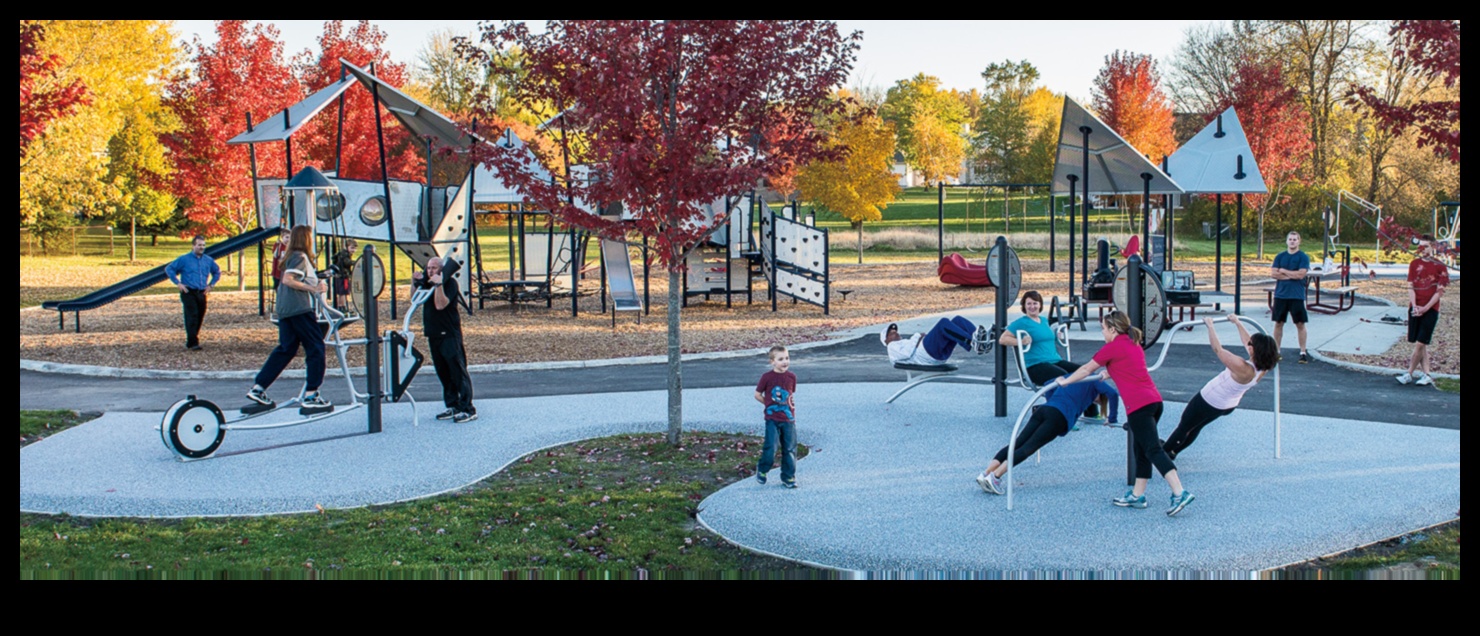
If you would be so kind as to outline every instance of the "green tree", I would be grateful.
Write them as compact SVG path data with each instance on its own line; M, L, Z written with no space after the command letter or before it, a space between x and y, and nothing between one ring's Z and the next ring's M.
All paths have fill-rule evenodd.
M33 141L20 165L20 209L22 223L44 235L74 222L75 218L98 214L120 206L126 194L114 185L108 175L110 162L109 141L123 129L131 114L151 117L161 109L160 94L166 74L176 65L178 53L166 22L138 20L62 20L42 22L46 35L39 54L56 56L55 74L38 82L37 89L47 90L54 86L68 86L80 81L88 90L90 102L51 122L45 135ZM139 138L141 144L159 144L158 138ZM154 151L140 151L144 156Z
M797 178L797 183L803 197L821 209L838 214L848 219L858 234L858 263L862 263L862 228L864 222L881 220L883 208L894 201L900 191L897 180L890 167L896 144L892 127L883 122L874 111L856 102L849 101L851 113L832 119L829 128L829 146L846 150L845 156L815 160L803 166Z
M1034 154L1041 131L1036 128L1029 102L1036 94L1036 85L1040 76L1036 68L1026 61L1008 62L988 64L982 75L987 84L982 96L980 111L974 130L975 156L977 164L988 180L1003 182L1028 182L1029 176L1044 173L1043 166L1037 164L1043 158Z
M900 150L908 165L922 173L927 182L936 182L947 176L958 176L965 153L965 141L961 132L968 121L967 110L959 96L948 90L942 90L938 78L921 73L908 80L901 80L889 89L879 113L883 120L894 126ZM947 135L956 137L953 142Z
M174 171L164 146L158 143L159 136L178 128L178 121L169 110L162 109L152 112L131 112L127 114L123 128L109 141L107 179L120 194L102 214L113 226L127 226L129 234L129 261L137 260L137 232L139 224L159 224L176 212L178 202L167 186Z

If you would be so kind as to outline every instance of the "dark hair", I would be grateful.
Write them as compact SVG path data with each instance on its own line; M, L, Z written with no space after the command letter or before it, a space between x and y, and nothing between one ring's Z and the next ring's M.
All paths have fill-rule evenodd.
M1026 303L1029 299L1036 301L1040 304L1040 309L1044 305L1041 294L1035 290L1028 290L1021 295L1020 306L1026 314Z
M206 241L206 236L198 234L193 237L192 242L193 243L197 241L204 242Z
M1252 334L1249 342L1252 352L1252 361L1257 371L1268 371L1281 361L1278 345L1270 335L1262 334Z

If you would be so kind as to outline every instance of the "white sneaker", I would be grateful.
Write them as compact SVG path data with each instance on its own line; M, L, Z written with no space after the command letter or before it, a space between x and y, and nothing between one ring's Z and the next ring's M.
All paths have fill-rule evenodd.
M1001 486L1000 479L994 474L988 471L984 471L975 478L977 482L984 492L999 495L1004 494Z
M1420 373L1414 384L1420 386L1429 386L1433 384L1433 377L1425 373Z
M1413 376L1409 373L1406 372L1396 377L1396 381L1401 384L1404 385L1410 384L1413 380Z

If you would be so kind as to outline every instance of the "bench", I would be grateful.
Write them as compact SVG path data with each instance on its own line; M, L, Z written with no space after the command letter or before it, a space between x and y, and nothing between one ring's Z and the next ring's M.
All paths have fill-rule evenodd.
M1353 285L1347 285L1325 290L1328 296L1332 294L1336 295L1335 305L1322 301L1322 290L1318 277L1316 281L1314 298L1306 302L1306 310L1331 315L1352 309L1354 305L1357 286ZM1267 293L1267 306L1272 312L1274 287L1260 287Z
M921 365L906 363L894 363L894 368L906 371L906 385L897 391L886 400L886 404L890 403L906 392L924 383L951 378L963 380L967 382L993 384L994 380L988 377L964 375L957 374L959 367L951 364L933 365Z

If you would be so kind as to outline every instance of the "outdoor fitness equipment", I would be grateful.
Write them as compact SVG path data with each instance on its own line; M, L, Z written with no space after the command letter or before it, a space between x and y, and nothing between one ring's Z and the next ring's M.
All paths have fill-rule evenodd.
M1008 469L1006 476L1008 509L1013 510L1015 480L1012 475L1017 437L1023 424L1031 413L1034 406L1050 391L1056 388L1056 383L1050 383L1038 389L1032 398L1022 408L1010 436L1008 457L1006 462ZM1148 373L1158 370L1166 358L1171 344L1179 333L1190 333L1194 328L1206 325L1199 320L1168 326L1171 332L1154 364L1148 366ZM1281 426L1279 365L1275 365L1273 372L1274 392L1274 458L1281 459ZM1230 314L1214 321L1240 321L1253 327L1258 333L1267 334L1267 330L1259 322L1247 317ZM1133 464L1133 440L1127 435L1127 485L1134 483ZM1081 382L1105 379L1104 371L1085 377ZM1125 427L1104 424L1116 428Z
M414 348L414 335L408 327L416 309L432 297L433 289L416 289L400 330L387 330L383 338L344 339L340 331L346 315L326 305L321 295L316 296L319 309L331 318L325 342L334 346L352 402L343 408L316 411L300 410L301 418L285 422L261 424L244 424L249 421L302 402L303 394L271 407L253 405L240 409L242 417L228 421L221 408L211 401L192 395L171 405L164 415L159 431L164 445L185 461L208 458L220 447L227 430L271 429L307 424L368 406L368 432L376 433L381 431L380 405L385 398L394 403L404 396L412 403L414 426L419 419L415 400L406 391L424 359L423 354ZM377 283L375 270L380 261L372 246L365 246L356 277L364 281L365 318L367 335L376 333L377 312L375 292L383 283L383 272ZM345 354L351 346L367 345L368 394L356 391Z
M1126 259L1126 265L1117 270L1111 292L1111 299L1116 308L1129 316L1132 325L1143 331L1142 348L1148 348L1156 342L1166 325L1166 296L1160 280L1160 276L1144 267L1139 255L1133 254Z

